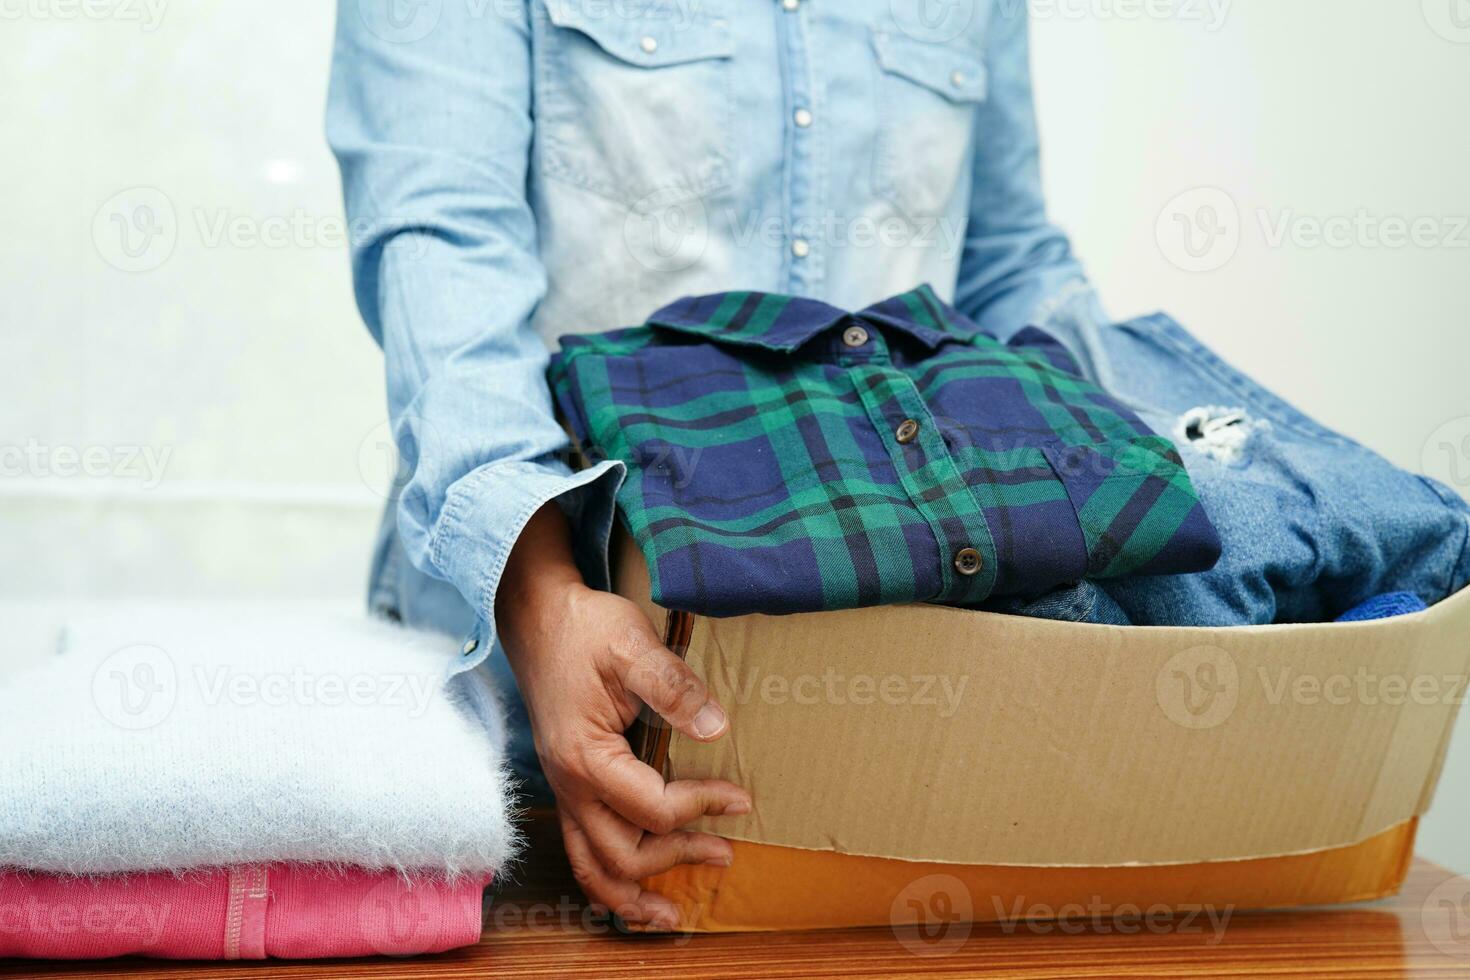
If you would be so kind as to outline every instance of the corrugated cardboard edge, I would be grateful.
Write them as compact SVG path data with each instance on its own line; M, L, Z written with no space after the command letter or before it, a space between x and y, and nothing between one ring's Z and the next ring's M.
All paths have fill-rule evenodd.
M1460 658L1460 673L1466 679L1459 694L1461 705L1470 697L1470 587L1420 615L1430 633L1427 642L1446 651L1452 656L1458 651ZM1420 817L1429 811L1438 786L1454 732L1458 711L1452 710L1448 722L1443 728L1416 812Z
M1163 687L1147 698L1139 688L1159 683L1161 651L1176 650L1184 673L1207 666L1213 650L1260 671L1308 663L1316 674L1332 677L1384 665L1408 677L1459 677L1469 672L1470 590L1417 615L1373 623L1254 627L1216 630L1082 626L924 606L780 617L699 620L689 657L731 711L732 733L712 746L674 737L670 775L735 779L756 795L756 813L699 825L732 839L909 861L1023 867L1114 867L1188 864L1304 854L1361 843L1424 812L1432 799L1458 705L1270 702L1269 673L1242 673L1236 707L1223 721L1199 726L1186 714L1165 724ZM925 662L863 647L874 638L933 635L937 623L946 632L946 656L974 657L997 685L1024 701L1031 689L1023 675L1062 648L1081 671L1071 687L1051 677L1041 703L970 704L943 725L909 705L885 712L844 705L792 705L740 698L721 671L793 661L823 648L823 661L881 669ZM947 730L981 732L992 758L1028 759L1035 767L934 767L935 756L965 757L969 744L942 745ZM646 567L626 543L618 552L620 592L640 601L661 627L664 614L648 601ZM1090 744L1069 767L1067 743L1037 748L1027 740L1046 739L1049 726L1076 735L1079 718L1108 745ZM889 750L883 731L912 732L917 725L936 744L906 756ZM1005 635L1029 658L1006 664L985 639ZM998 732L985 726L992 715L1013 723ZM929 785L916 784L911 773L928 766ZM997 804L985 791L1003 786L1007 800Z

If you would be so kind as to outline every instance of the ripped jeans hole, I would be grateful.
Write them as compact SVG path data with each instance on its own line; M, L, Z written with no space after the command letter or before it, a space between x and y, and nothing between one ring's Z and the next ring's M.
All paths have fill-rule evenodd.
M1252 439L1256 434L1269 428L1269 422L1251 418L1244 410L1209 406L1191 408L1180 417L1175 430L1176 441L1185 441L1205 455L1225 465L1235 465L1242 461Z

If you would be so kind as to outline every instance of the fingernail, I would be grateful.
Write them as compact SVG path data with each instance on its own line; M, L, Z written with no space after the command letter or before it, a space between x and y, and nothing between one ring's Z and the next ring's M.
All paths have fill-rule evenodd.
M655 928L670 931L675 931L679 929L680 925L680 919L678 914L665 912L655 916L651 923Z
M721 733L727 724L727 718L722 708L714 702L708 702L702 707L693 720L692 727L697 737L704 739L710 739Z
M750 802L742 800L727 805L721 815L745 815L750 813L752 808Z
M733 858L727 855L707 859L703 864L716 867L727 868L731 866L733 862Z

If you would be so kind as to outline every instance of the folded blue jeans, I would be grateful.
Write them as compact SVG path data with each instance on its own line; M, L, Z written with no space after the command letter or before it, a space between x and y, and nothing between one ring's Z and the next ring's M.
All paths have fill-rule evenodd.
M1221 561L1210 571L1193 574L1130 578L1079 586L998 607L1001 611L1070 621L1142 625L1220 626L1328 622L1370 598L1387 592L1411 592L1431 606L1470 582L1470 506L1448 486L1398 468L1369 449L1321 425L1239 371L1165 315L1157 314L1122 323L1053 322L1047 328L1076 355L1088 376L1175 442L1223 545Z

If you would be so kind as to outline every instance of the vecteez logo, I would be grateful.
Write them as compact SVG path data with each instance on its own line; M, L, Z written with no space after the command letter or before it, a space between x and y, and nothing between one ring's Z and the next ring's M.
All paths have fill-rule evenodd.
M1230 718L1236 708L1240 691L1240 680L1237 665L1229 653L1217 647L1199 646L1176 653L1156 674L1156 701L1168 719L1181 727L1194 730L1216 728Z
M696 196L667 201L663 192L654 192L634 203L625 216L623 234L625 247L634 260L652 272L673 273L689 269L703 257L710 238L709 215L703 200Z
M18 21L23 20L68 22L79 21L137 23L143 33L152 33L158 29L165 15L168 0L0 0L0 20Z
M1424 443L1421 452L1421 472L1450 486L1463 495L1470 491L1470 416L1463 416L1448 421L1439 426Z
M1424 17L1430 28L1439 36L1451 42L1459 44L1470 44L1470 0L1421 0Z
M99 254L107 264L123 272L137 273L150 271L159 267L171 256L177 243L179 230L177 216L171 200L158 188L141 186L126 189L112 196L101 205L94 216L92 227L92 239Z
M942 44L955 40L969 30L977 17L975 0L890 0L890 12L897 27L906 36L925 43Z
M975 916L972 896L966 884L957 877L946 874L933 874L916 879L901 890L894 898L890 907L890 924L896 938L903 947L915 956L929 958L950 955L958 951L970 937Z
M1422 926L1432 945L1446 956L1470 962L1470 876L1460 875L1444 881L1431 891L1421 910Z
M1310 214L1289 206L1257 206L1245 212L1232 195L1218 187L1194 187L1175 196L1161 209L1154 228L1158 249L1171 264L1185 272L1202 273L1219 271L1235 258L1251 225L1259 231L1252 233L1252 244L1269 251L1326 249L1331 250L1395 251L1405 249L1470 251L1470 216L1462 213L1426 214L1377 213L1367 208Z
M93 675L92 694L94 704L101 715L119 728L135 731L151 728L163 722L173 710L178 697L179 683L178 673L171 657L161 648L147 644L136 644L115 651L101 662Z
M444 0L358 0L359 12L368 31L386 42L398 44L413 43L426 37L438 26L442 13Z
M1200 187L1183 192L1169 201L1159 214L1155 228L1156 240L1163 256L1174 265L1185 272L1211 272L1222 268L1233 259L1240 246L1242 231L1240 210L1233 197L1222 189L1214 187Z

